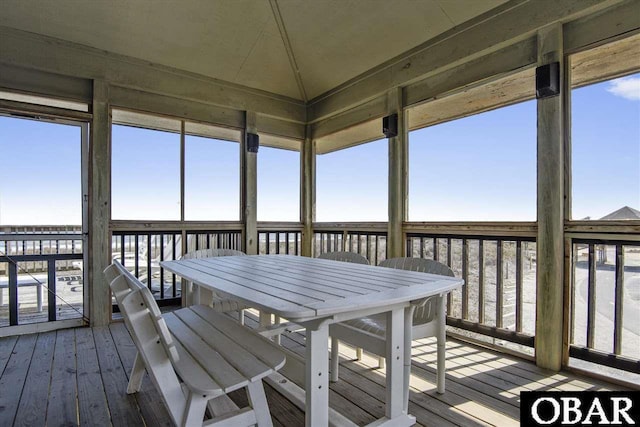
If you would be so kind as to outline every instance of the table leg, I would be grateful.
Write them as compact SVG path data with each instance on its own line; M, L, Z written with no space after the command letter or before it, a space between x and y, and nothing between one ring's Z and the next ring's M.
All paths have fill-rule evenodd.
M446 295L439 295L437 302L437 380L437 392L441 394L445 392L445 369L446 353L445 355L446 347Z
M412 351L412 337L413 315L416 307L412 305L404 309L404 367L403 378L404 382L403 399L403 411L408 415L408 408L410 384Z
M309 327L306 330L306 351L305 384L306 391L305 396L305 423L306 427L328 426L329 391L328 358L328 325L324 324L320 324L316 329Z
M388 419L393 419L402 415L404 407L405 374L404 369L405 360L404 356L405 346L404 338L405 326L405 308L397 308L387 313L386 368L386 407L385 414Z

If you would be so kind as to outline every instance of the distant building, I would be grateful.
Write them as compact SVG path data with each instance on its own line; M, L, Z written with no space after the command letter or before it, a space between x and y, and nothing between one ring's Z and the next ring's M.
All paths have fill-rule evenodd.
M640 211L627 206L625 206L601 218L601 220L633 220L640 219Z

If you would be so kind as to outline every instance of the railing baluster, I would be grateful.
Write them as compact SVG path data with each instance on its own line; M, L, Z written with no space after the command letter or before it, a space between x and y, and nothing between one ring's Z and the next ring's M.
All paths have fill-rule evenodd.
M439 244L438 239L439 238L435 237L433 239L433 258L434 260L439 262Z
M596 281L596 272L595 251L594 244L590 243L588 246L588 299L587 311L588 309L587 318L587 348L594 348L594 333L595 325L596 303L595 285Z
M48 315L48 321L57 321L56 298L56 263L55 259L49 259L47 262L47 274L48 272L47 287ZM42 296L38 294L37 298L42 298ZM39 291L37 286L36 292L40 292Z
M469 281L469 262L468 258L469 256L468 239L462 239L462 273L465 284L462 288L462 310L461 317L464 319L468 319L468 311L469 295L468 291Z
M146 236L147 240L147 266L146 264L147 272L147 285L150 290L152 289L152 266L151 268L152 255L151 234L147 234ZM162 285L160 289L163 289Z
M9 307L9 322L11 326L18 325L18 289L17 282L18 278L17 271L17 263L9 261L8 264L8 285Z
M523 285L522 258L522 241L517 239L516 246L516 287L515 291L516 293L516 306L515 310L516 316L516 332L522 332L522 319L523 297L522 287Z
M485 297L484 278L485 280L484 263L484 239L480 238L478 242L479 242L478 256L478 270L479 268L478 277L478 323L483 324L485 321L485 302L484 304Z
M135 276L139 278L139 261L138 257L139 251L139 236L137 233L134 238L135 243L134 248L135 253L134 260L135 258L134 264Z
M495 318L496 327L501 328L503 327L503 308L504 298L503 292L504 288L503 279L503 271L502 240L497 240L496 243L496 312L496 320Z
M446 239L447 245L447 264L453 271L452 262L451 237ZM451 291L447 295L447 314L451 317L453 313L452 309L453 303L453 296Z
M624 264L625 266L624 248L622 244L616 244L616 263L615 286L615 304L614 333L614 340L613 347L614 354L621 355L622 345L623 316L624 276Z

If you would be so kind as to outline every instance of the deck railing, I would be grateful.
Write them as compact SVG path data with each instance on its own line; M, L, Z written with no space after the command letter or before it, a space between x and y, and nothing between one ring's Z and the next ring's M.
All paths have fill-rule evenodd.
M160 265L160 261L179 259L183 254L197 250L215 248L236 249L240 250L242 246L242 229L193 229L185 230L174 229L146 231L139 231L128 228L124 230L112 230L112 257L119 261L153 292L160 305L179 304L181 296L181 284L179 279L173 274L166 273Z
M640 241L625 241L625 235L619 239L588 239L574 238L571 242L571 255L572 263L570 296L572 311L570 329L570 356L583 360L640 374L640 357L638 351L640 347Z
M367 224L353 223L339 224L317 223L314 228L314 257L326 252L345 251L357 253L367 258L372 265L377 265L387 257L386 245L387 231L386 223L373 223Z
M477 235L469 234L461 235L422 233L407 233L406 248L407 256L427 258L437 260L451 267L456 275L465 279L465 287L449 294L447 301L447 325L467 331L533 348L535 331L535 312L536 250L535 239L531 237L500 235Z
M83 253L83 245L79 227L67 226L21 227L3 227L0 236L0 314L0 325L13 326L21 324L83 317L82 267ZM72 287L59 289L57 285L60 280ZM5 291L9 302L5 305ZM67 271L62 275L58 275L62 271ZM46 305L46 316L43 312Z
M302 242L301 243L302 225L295 223L258 223L258 254L281 254L300 255Z

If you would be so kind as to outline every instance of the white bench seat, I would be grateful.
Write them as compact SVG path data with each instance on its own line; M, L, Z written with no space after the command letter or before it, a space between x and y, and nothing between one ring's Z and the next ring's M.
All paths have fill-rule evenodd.
M200 305L187 307L162 315L150 291L134 277L120 266L112 265L105 272L138 352L131 372L127 393L139 392L145 369L158 390L176 425L185 426L251 425L272 426L271 419L262 383L264 377L276 371L285 364L285 356L274 343L244 327L225 314L216 312L213 307ZM249 408L238 409L225 395L241 388L247 388ZM204 421L206 405L215 418Z

